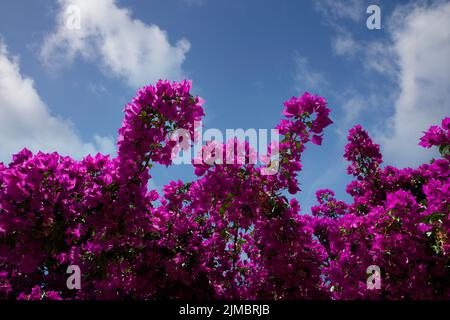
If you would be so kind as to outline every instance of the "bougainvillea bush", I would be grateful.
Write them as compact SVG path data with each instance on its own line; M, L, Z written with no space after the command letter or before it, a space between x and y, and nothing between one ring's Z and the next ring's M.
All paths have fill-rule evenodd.
M300 192L297 176L302 169L301 156L309 142L321 144L324 129L332 123L325 99L307 93L284 103L283 118L277 127L281 135L279 144L270 146L269 154L275 150L279 153L279 171L272 175L261 175L262 166L236 160L226 165L200 161L192 165L198 180L189 182L173 181L164 187L162 194L148 188L153 164L172 165L172 151L177 143L170 134L181 127L195 136L194 122L201 120L203 99L191 95L191 82L160 81L155 85L142 88L124 110L125 116L119 132L117 158L100 154L87 156L80 161L54 153L32 153L26 149L13 156L11 164L0 164L0 299L421 299L450 299L449 229L450 169L450 118L445 118L440 126L432 126L419 142L424 148L438 147L442 156L415 169L384 166L378 147L359 124L350 130L344 156L349 162L348 173L355 178L345 189L354 199L349 203L336 200L332 190L317 190L318 204L301 215L298 201L285 197ZM80 266L81 289L69 289L66 284L70 265ZM372 265L380 267L381 288L369 288L367 268ZM253 155L247 143L243 142L239 146L246 152L246 161Z

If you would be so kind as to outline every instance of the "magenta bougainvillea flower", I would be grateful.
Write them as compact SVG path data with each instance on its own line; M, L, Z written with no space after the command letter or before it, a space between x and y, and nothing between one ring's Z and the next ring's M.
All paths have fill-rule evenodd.
M142 88L124 110L125 116L119 132L117 158L100 154L87 156L80 161L54 153L32 153L26 149L13 156L11 164L0 163L0 299L356 299L450 299L449 201L450 197L449 166L449 118L445 118L440 126L432 126L421 139L420 145L427 147L437 146L443 157L417 167L401 169L383 165L379 147L359 124L350 130L344 156L350 162L348 173L356 178L346 188L353 200L349 203L337 200L332 190L320 190L316 193L318 204L302 214L299 203L285 195L300 192L298 174L302 170L301 157L308 143L321 144L325 128L332 123L326 101L322 98L308 93L285 102L282 119L277 127L281 135L279 145L269 147L268 155L276 148L279 153L279 171L273 175L261 175L261 167L247 160L254 156L245 142L239 142L236 153L227 153L227 144L218 147L228 157L241 157L244 161L230 161L225 164L201 161L192 165L198 179L188 182L172 181L163 188L162 194L148 188L153 163L170 166L175 142L169 137L176 129L185 129L194 137L195 125L203 116L202 99L191 95L191 82L160 81L155 85ZM75 264L81 269L81 289L69 289L66 284L67 268ZM380 267L382 284L376 291L367 286L367 268L373 265Z

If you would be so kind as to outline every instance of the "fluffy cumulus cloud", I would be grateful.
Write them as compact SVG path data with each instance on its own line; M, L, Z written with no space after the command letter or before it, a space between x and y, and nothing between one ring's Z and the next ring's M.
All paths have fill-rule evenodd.
M392 43L397 59L399 71L398 78L400 91L395 102L394 115L389 119L386 130L379 137L385 156L389 162L402 166L415 165L429 158L430 154L417 145L422 131L427 129L431 124L439 124L441 119L450 115L450 2L439 2L429 6L400 7L393 15L391 20L397 22L392 28ZM405 17L405 11L409 13Z
M446 1L419 1L397 7L389 18L384 19L383 27L387 33L387 39L368 40L357 40L349 30L336 21L344 20L361 23L358 19L366 17L364 3L359 0L352 1L352 6L341 1L315 0L316 8L337 32L331 43L334 53L347 59L355 58L361 62L366 70L384 75L388 81L395 84L389 90L381 89L375 93L378 101L384 101L386 97L391 97L389 103L378 104L379 109L393 107L391 116L385 117L383 123L373 122L373 128L376 133L375 140L381 144L385 160L389 163L398 166L415 166L426 161L433 155L433 151L423 149L417 145L422 132L433 124L439 124L441 119L450 114L450 32L450 3ZM362 110L358 105L361 101L360 94L355 93L355 97L342 107L347 114L346 121L350 119L356 120Z
M0 157L0 161L7 163L11 160L11 155L26 147L35 152L41 150L45 152L57 151L65 155L70 155L79 159L88 154L97 152L110 153L115 151L114 143L110 138L95 136L93 143L84 143L76 133L71 123L51 114L47 106L42 100L34 87L33 80L20 74L18 59L10 55L7 51L6 45L0 40Z
M169 41L167 34L156 25L150 25L131 17L131 12L124 8L120 8L114 0L60 0L56 29L45 40L41 49L41 60L50 67L59 67L70 62L78 56L90 61L99 62L106 74L123 79L130 87L138 87L161 78L179 79L185 76L181 66L190 47L190 43L184 38L172 45Z

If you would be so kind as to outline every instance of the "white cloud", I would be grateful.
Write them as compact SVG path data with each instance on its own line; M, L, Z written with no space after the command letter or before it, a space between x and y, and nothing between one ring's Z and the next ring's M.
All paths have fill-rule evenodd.
M0 156L0 160L8 164L11 159L11 155L26 147L35 152L39 150L46 152L58 151L62 154L74 156L79 159L88 154L98 152L109 153L114 152L115 148L111 138L96 136L94 143L84 143L76 133L71 123L51 114L49 110L36 91L33 80L21 75L17 58L9 55L5 44L0 39Z
M117 6L114 0L59 0L60 8L57 18L57 28L53 33L47 36L41 49L41 57L43 62L50 67L59 67L72 61L75 57L79 56L87 60L96 62L99 60L105 73L123 79L130 87L138 87L162 78L177 80L183 78L182 64L191 44L185 39L181 39L174 45L170 45L166 32L155 25L148 25L141 21L132 18L129 10ZM68 14L66 10L71 6L78 6L81 20L79 29L67 28L67 21L73 21L73 13Z
M363 59L366 69L370 71L375 71L391 78L395 77L398 71L397 60L397 55L391 44L383 41L373 41L369 42L365 42L363 45L363 55L364 59Z
M387 91L381 83L375 98L369 98L376 102L389 97L390 103L379 104L378 108L389 109L389 105L393 106L393 112L384 118L383 123L374 121L375 140L381 144L384 158L388 163L400 166L415 166L430 159L437 152L421 148L418 143L423 131L433 124L439 124L441 119L450 114L450 33L450 3L446 1L434 1L430 6L424 1L418 1L407 5L397 6L385 24L389 39L372 41L354 39L352 34L339 23L344 19L356 22L362 5L362 1L356 1L353 9L344 7L345 3L338 1L317 0L315 4L317 9L324 15L326 21L336 29L336 35L332 40L332 47L335 54L348 58L356 58L364 64L364 68L370 72L375 71L386 77L386 81L394 84ZM355 93L355 97L342 105L345 115L343 121L347 122L360 116L363 109L357 107L362 101L360 94ZM360 17L366 17L364 9ZM378 110L379 114L385 113L385 110Z
M88 91L94 95L97 96L102 97L100 96L108 95L109 93L105 86L101 84L99 84L89 83L87 87Z
M363 0L314 0L315 9L325 16L325 18L330 19L329 23L334 22L330 20L349 19L355 22L362 20L366 14L365 9L363 6Z
M107 154L115 155L116 145L114 140L110 137L101 136L96 134L94 137L95 144L97 147L98 151L102 153Z
M295 87L296 91L302 93L306 91L310 91L325 87L327 84L326 78L324 74L320 72L314 70L309 66L308 61L305 57L296 54L295 59Z
M382 145L385 158L390 162L400 166L411 166L416 165L430 158L430 152L417 145L422 131L427 129L431 125L440 123L441 118L450 115L450 3L440 2L431 6L399 7L390 20L398 23L391 29L394 50L397 56L399 71L399 81L400 91L396 101L394 115L389 119L387 129L377 137Z
M353 88L349 88L341 91L333 91L331 95L334 99L334 106L339 107L342 112L341 116L338 116L335 122L334 129L335 131L341 139L346 140L348 134L348 130L357 123L361 123L361 119L365 119L369 115L371 121L375 123L383 116L379 114L380 112L380 108L392 100L392 96L381 96L373 92L369 92L364 94Z
M350 57L353 56L361 50L361 47L359 43L353 38L352 34L343 30L342 29L333 40L332 38L332 46L335 53L336 54L342 56L346 56Z
M354 38L353 34L343 27L338 27L336 36L331 39L331 43L333 51L336 55L343 57L350 60L355 59L364 63L364 67L370 72L374 71L390 77L394 77L397 70L396 61L396 54L394 51L390 42L381 40L373 41L367 41Z
M360 95L356 93L351 95L343 102L342 107L344 111L345 115L343 121L343 125L347 126L351 126L354 121L358 118L364 109L363 108L368 106L367 100L361 95Z

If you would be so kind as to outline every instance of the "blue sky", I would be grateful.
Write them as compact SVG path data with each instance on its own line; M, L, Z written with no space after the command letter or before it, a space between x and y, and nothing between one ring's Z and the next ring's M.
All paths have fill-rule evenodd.
M343 158L346 132L356 123L361 123L381 146L387 164L402 166L416 166L433 156L433 152L423 150L417 145L419 133L449 114L450 84L450 5L448 1L352 1L172 0L163 1L63 0L58 2L13 0L0 2L0 161L8 162L12 153L26 146L34 150L57 151L80 158L89 152L114 152L116 133L121 123L123 106L133 97L138 87L162 78L177 80L184 78L193 79L194 92L206 100L204 126L221 130L239 128L272 129L280 119L283 101L307 91L327 97L335 124L327 128L322 147L309 146L304 156L304 171L301 175L302 193L297 196L305 209L314 203L314 191L322 187L335 189L339 198L346 198L344 190L349 178L345 173L346 164ZM181 165L168 168L158 167L153 171L154 183L159 188L172 179L194 179L192 166ZM372 3L381 8L381 30L368 30L366 9ZM81 29L67 29L67 7L71 5L80 7Z

